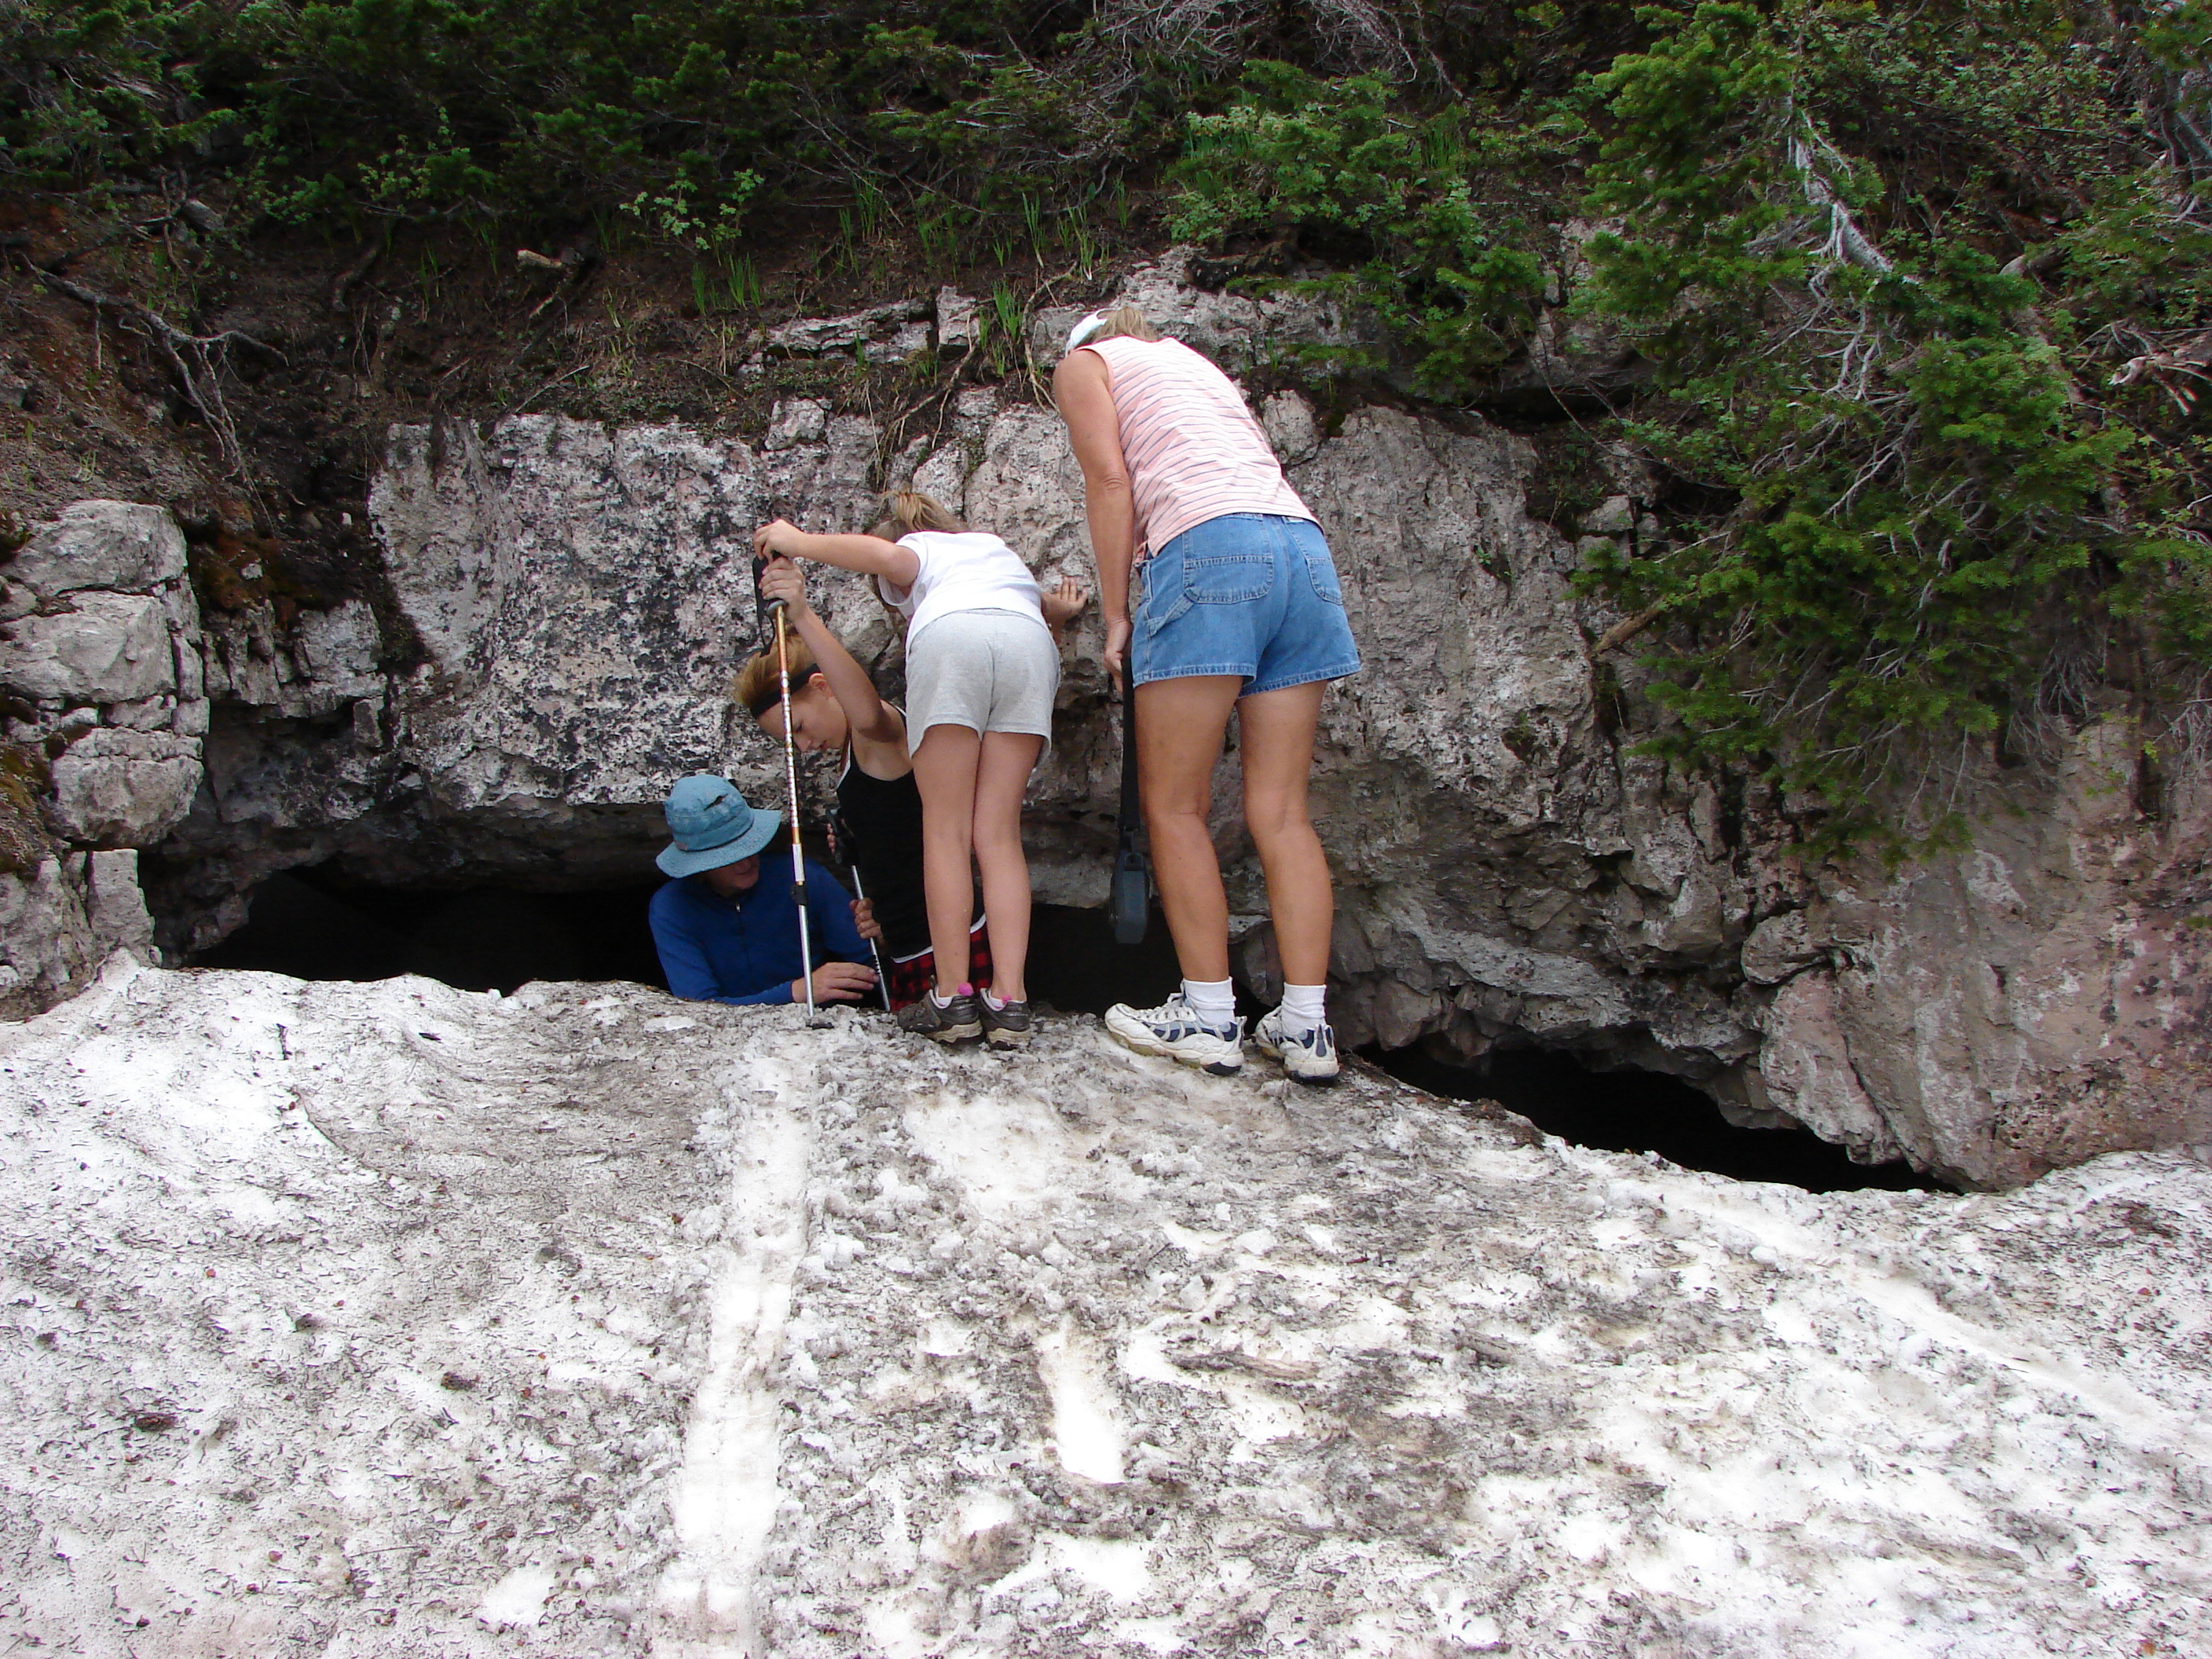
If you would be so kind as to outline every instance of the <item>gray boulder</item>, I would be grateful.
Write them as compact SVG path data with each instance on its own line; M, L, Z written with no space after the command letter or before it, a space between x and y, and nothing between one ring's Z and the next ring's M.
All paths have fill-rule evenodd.
M92 732L70 745L52 764L56 825L75 843L140 847L152 844L185 817L202 777L199 741L166 732L110 728Z
M184 575L185 569L185 540L173 517L164 507L100 499L71 503L53 522L40 525L5 570L9 581L25 586L42 599L87 588L144 593Z
M54 699L71 706L131 702L176 690L176 662L166 609L159 597L82 590L71 596L71 609L56 614L26 617L0 626L0 684L33 698Z

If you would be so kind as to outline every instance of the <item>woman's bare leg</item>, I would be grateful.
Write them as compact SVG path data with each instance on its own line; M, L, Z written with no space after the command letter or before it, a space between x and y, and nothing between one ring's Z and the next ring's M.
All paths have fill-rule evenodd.
M1316 732L1327 682L1319 682L1245 697L1237 704L1246 822L1262 862L1284 979L1291 985L1325 984L1333 926L1333 888L1326 858L1310 820L1308 797Z
M1043 747L1043 738L1032 734L995 732L984 734L975 784L973 841L991 940L994 980L989 992L998 1001L1026 1000L1025 962L1030 927L1031 891L1021 833L1021 811L1027 783Z
M1179 677L1139 685L1135 691L1140 791L1160 898L1185 980L1215 983L1229 977L1226 899L1207 823L1212 770L1222 751L1227 720L1243 681L1236 675Z
M968 979L974 896L971 835L975 815L981 735L965 726L939 723L930 726L912 752L915 778L923 802L924 881L937 993L948 998Z

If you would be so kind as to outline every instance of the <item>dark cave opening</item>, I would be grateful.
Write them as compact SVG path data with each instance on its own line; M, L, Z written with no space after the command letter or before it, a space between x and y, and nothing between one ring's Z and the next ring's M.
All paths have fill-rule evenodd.
M493 884L440 890L364 885L327 863L272 875L251 892L247 923L192 961L195 966L281 972L302 979L366 981L415 973L467 990L511 992L530 980L627 980L665 988L647 917L659 879L581 891L538 891ZM1157 918L1141 946L1115 945L1105 910L1039 904L1034 909L1029 981L1032 1000L1063 1012L1099 1014L1115 1000L1159 1001L1179 982L1172 946Z
M1565 1052L1525 1048L1496 1050L1473 1067L1441 1061L1418 1048L1369 1051L1367 1057L1400 1079L1437 1094L1459 1099L1494 1101L1564 1140L1594 1149L1626 1152L1651 1152L1677 1164L1740 1180L1785 1183L1818 1193L1871 1189L1950 1191L1954 1188L1900 1161L1873 1165L1854 1163L1844 1149L1804 1129L1741 1127L1729 1121L1711 1098L1680 1078L1632 1067L1598 1072Z
M272 874L248 895L248 921L219 944L191 958L194 966L280 972L303 979L367 981L415 973L465 989L512 991L531 980L627 980L665 987L647 919L647 904L659 881L581 891L538 891L489 884L446 890L398 889L359 884L330 864Z
M304 979L364 981L416 973L467 990L511 992L532 979L665 983L646 917L658 879L580 891L537 891L490 884L445 890L365 885L330 863L270 876L250 895L248 922L193 962L198 966L277 971ZM1679 1164L1739 1179L1783 1182L1814 1191L1942 1188L1905 1164L1863 1166L1808 1131L1739 1127L1728 1122L1711 1099L1680 1079L1630 1068L1597 1072L1565 1054L1525 1048L1494 1052L1480 1068L1446 1064L1414 1048L1367 1055L1398 1079L1447 1097L1495 1100L1565 1140L1601 1150L1656 1152ZM1140 945L1116 945L1106 910L1041 904L1034 908L1029 981L1032 1001L1066 1012L1101 1014L1116 1000L1146 1006L1163 1000L1180 981L1172 944L1157 912ZM1262 1012L1243 996L1245 1012Z

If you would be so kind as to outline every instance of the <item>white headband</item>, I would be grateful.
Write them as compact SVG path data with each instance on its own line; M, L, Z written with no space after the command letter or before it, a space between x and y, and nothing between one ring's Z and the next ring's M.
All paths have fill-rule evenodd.
M1103 310L1094 312L1085 317L1073 326L1067 338L1066 351L1072 353L1106 325L1109 314Z

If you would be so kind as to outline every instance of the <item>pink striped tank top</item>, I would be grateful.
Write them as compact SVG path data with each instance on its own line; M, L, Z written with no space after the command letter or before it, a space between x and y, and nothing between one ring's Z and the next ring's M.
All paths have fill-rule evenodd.
M1268 441L1231 380L1207 358L1176 340L1147 342L1119 336L1079 348L1097 352L1108 365L1124 459L1129 471L1139 534L1146 553L1156 551L1197 525L1229 514L1262 514L1311 520L1315 517L1288 483Z

